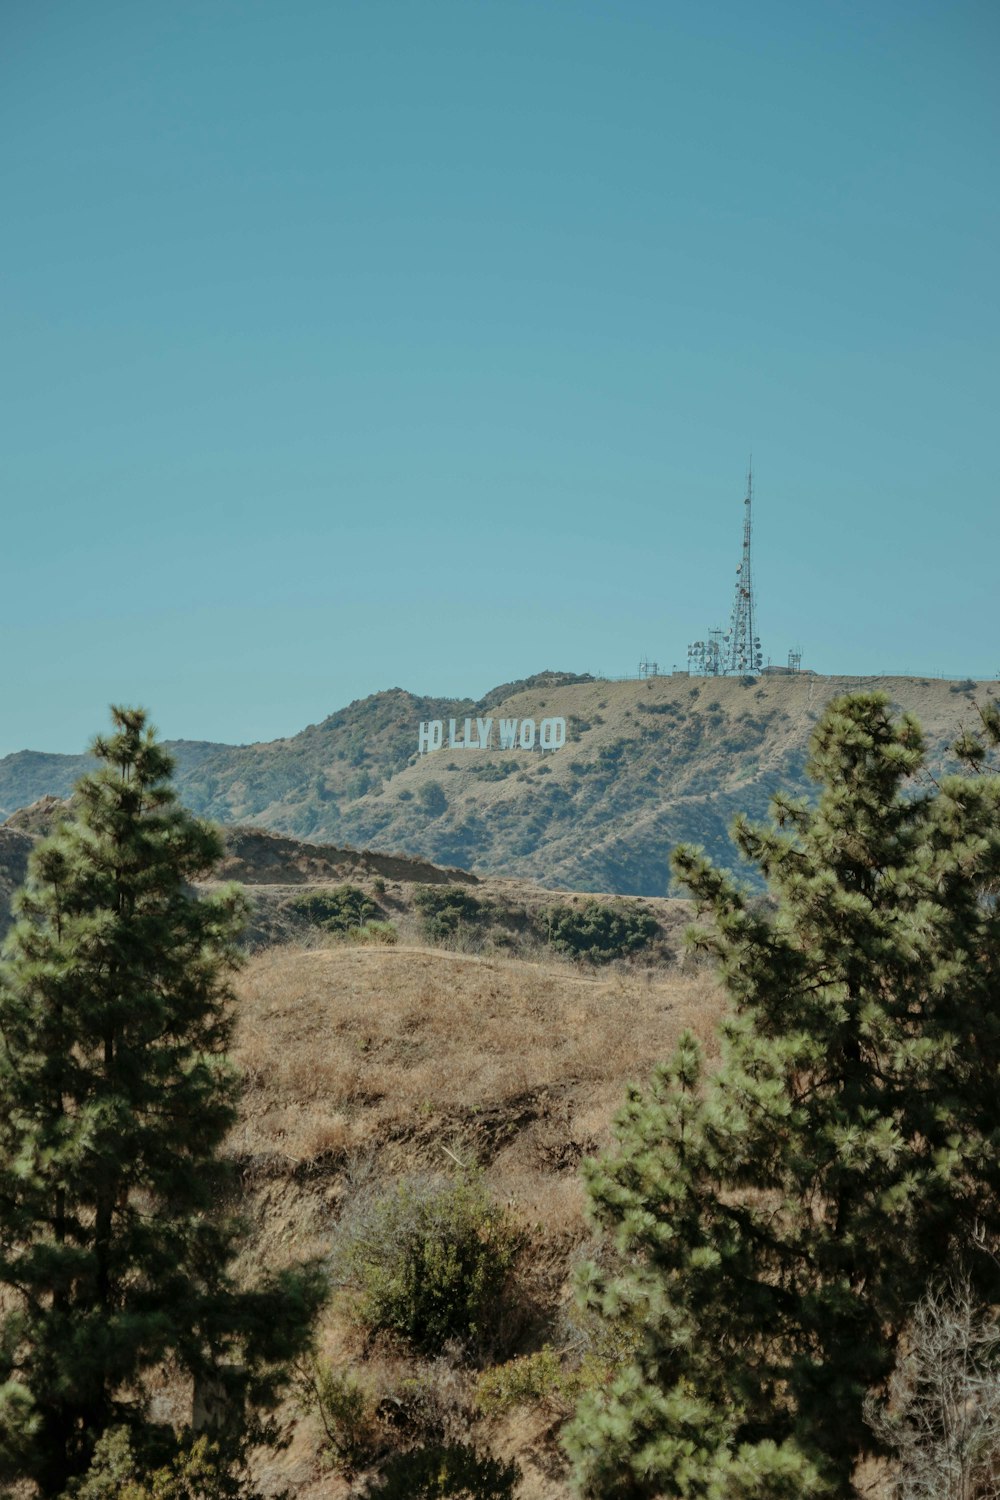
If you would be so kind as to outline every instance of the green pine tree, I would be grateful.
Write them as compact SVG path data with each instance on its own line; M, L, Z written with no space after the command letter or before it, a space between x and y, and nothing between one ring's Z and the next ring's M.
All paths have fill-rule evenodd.
M775 800L776 827L736 826L738 845L768 880L770 903L748 898L692 849L677 850L674 865L711 921L693 940L714 954L731 1001L719 1070L705 1080L697 1044L689 1035L647 1088L633 1088L617 1124L617 1151L591 1167L588 1188L598 1219L614 1231L622 1270L590 1274L584 1295L601 1315L638 1322L646 1331L638 1355L610 1387L585 1400L566 1438L583 1495L613 1497L851 1496L857 1458L877 1445L862 1416L863 1395L886 1381L902 1324L933 1276L1000 1231L1000 779L981 776L921 781L923 738L912 718L895 721L881 696L854 696L832 702L813 736L811 774L823 785L816 807ZM998 1300L996 1261L973 1251L970 1270L987 1300Z
M92 746L103 766L78 784L67 821L35 850L0 976L0 1477L33 1479L41 1496L55 1496L87 1468L101 1434L122 1427L151 1462L169 1462L175 1439L148 1421L147 1378L170 1364L215 1393L227 1415L218 1440L237 1466L248 1443L275 1436L267 1414L281 1389L286 1363L307 1345L322 1292L316 1267L305 1267L249 1289L236 1284L231 1266L243 1238L240 1223L221 1207L234 1195L233 1172L218 1150L235 1117L240 1082L225 1056L232 1029L229 980L244 905L235 890L200 900L189 885L221 857L219 836L179 807L169 781L172 764L139 710L112 709L116 733Z

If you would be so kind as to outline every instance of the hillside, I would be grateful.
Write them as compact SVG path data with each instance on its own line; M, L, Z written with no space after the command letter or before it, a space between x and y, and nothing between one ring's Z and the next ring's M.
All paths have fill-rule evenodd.
M430 699L395 689L359 701L288 739L239 747L175 741L180 792L191 809L227 824L251 824L299 839L420 856L439 864L534 881L555 888L658 895L668 888L670 850L679 840L699 842L722 864L735 860L727 830L737 811L763 817L774 790L809 793L804 768L810 732L829 697L859 687L885 691L898 708L914 711L926 731L936 769L948 762L947 749L962 723L975 718L974 699L996 691L995 683L955 683L919 678L859 678L765 675L755 680L671 677L619 682L546 673L495 689L479 701ZM492 749L443 749L417 755L420 722L476 717L565 717L567 742L558 750L510 750ZM0 760L0 817L49 794L64 796L89 759L25 751Z
M565 961L526 962L452 952L414 943L392 949L333 946L307 951L284 947L257 955L239 980L236 1056L249 1081L240 1119L228 1147L240 1164L247 1216L257 1227L250 1258L269 1267L314 1251L327 1255L371 1195L404 1178L455 1175L457 1161L481 1165L489 1192L527 1235L515 1282L522 1313L497 1358L538 1348L543 1340L561 1351L578 1345L569 1283L575 1266L597 1248L585 1216L579 1162L609 1142L611 1121L629 1082L647 1077L655 1061L667 1056L684 1027L695 1030L712 1056L721 997L710 974L661 966L595 970ZM517 1500L564 1500L570 1493L557 1435L559 1415L543 1400L489 1418L476 1410L477 1362L456 1353L426 1359L392 1341L368 1339L352 1318L349 1288L335 1296L320 1329L320 1352L338 1369L350 1369L382 1416L372 1447L380 1453L443 1433L518 1462ZM265 1477L307 1500L341 1500L364 1493L363 1479L334 1473L321 1454L319 1424L288 1405L284 1414L294 1441Z
M423 860L304 842L251 827L224 828L225 855L202 890L233 881L242 886L250 910L242 945L253 953L275 944L324 942L334 935L381 943L425 940L428 935L443 936L471 953L551 957L578 935L574 915L566 932L567 913L579 913L583 934L595 899L600 912L617 914L626 924L635 917L647 927L636 940L643 962L659 963L677 956L682 946L681 932L693 915L689 901L664 898L619 899L578 893L565 896L529 882L500 877L480 876ZM65 810L65 802L47 797L0 824L0 940L11 921L11 897L25 877L29 852L35 839L48 833ZM367 921L376 923L374 931L361 930ZM552 924L562 914L562 926Z
M517 1500L565 1500L569 1492L557 1430L564 1409L534 1399L493 1415L477 1407L478 1378L493 1363L550 1345L574 1369L580 1355L569 1284L576 1264L598 1249L586 1218L579 1162L605 1144L628 1082L645 1077L689 1026L714 1056L721 995L709 968L681 959L681 930L692 916L689 903L662 898L610 905L652 918L656 930L626 959L599 966L559 953L545 935L545 917L558 907L584 912L591 898L408 860L298 841L252 828L229 829L219 877L241 882L253 908L251 954L237 979L235 1057L247 1081L239 1117L225 1149L238 1163L243 1213L254 1228L245 1261L271 1270L307 1254L334 1255L344 1230L395 1183L453 1182L462 1167L481 1167L486 1191L524 1238L511 1287L512 1312L486 1354L456 1348L427 1357L395 1341L368 1337L355 1318L351 1288L337 1284L319 1332L320 1356L358 1379L377 1418L359 1473L340 1473L323 1450L321 1425L291 1397L279 1415L291 1445L259 1474L266 1495L287 1486L304 1500L348 1500L395 1453L446 1435L518 1464ZM58 820L63 804L49 799L20 812L0 828L0 896L16 883L32 843ZM346 889L364 894L379 918L372 928L331 935L307 917L308 902ZM158 1416L183 1422L190 1411L191 1389L168 1377L155 1397ZM441 943L428 940L427 925L440 910L421 896L460 902L461 918Z

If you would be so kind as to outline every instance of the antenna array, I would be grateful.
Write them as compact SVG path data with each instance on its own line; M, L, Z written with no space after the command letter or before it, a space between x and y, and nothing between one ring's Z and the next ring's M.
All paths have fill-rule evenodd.
M744 523L742 557L737 569L737 580L729 633L727 637L727 673L742 675L760 670L763 664L760 641L756 634L755 619L755 604L752 581L751 554L752 507L752 466L748 471L746 496L744 502Z
M688 671L703 676L746 675L762 670L763 660L760 640L756 633L751 551L752 525L752 463L748 473L744 512L742 559L737 567L736 589L729 628L725 633L720 627L709 630L707 639L693 642L688 646Z

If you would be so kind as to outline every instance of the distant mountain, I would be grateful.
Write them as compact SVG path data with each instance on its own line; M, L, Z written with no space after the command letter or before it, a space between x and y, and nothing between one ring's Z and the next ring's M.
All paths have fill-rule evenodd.
M667 890L670 850L679 840L701 843L717 861L732 865L736 858L726 830L736 812L763 818L774 790L809 794L804 770L810 732L828 698L856 687L884 690L898 708L912 710L924 726L935 766L948 765L948 748L962 724L975 720L974 700L999 690L997 683L953 683L917 678L853 678L766 674L755 680L674 676L621 683L549 671L496 689L477 702L419 697L397 688L360 700L288 739L240 747L185 741L172 743L182 798L194 811L227 824L254 825L300 839L420 856L436 863L524 879L555 888L658 895ZM0 818L49 794L64 797L90 758L22 752L0 759ZM566 744L549 751L500 748L500 720L564 718ZM447 748L450 719L461 742L467 717L476 741L476 718L493 719L490 749ZM418 755L418 726L442 720L445 747Z

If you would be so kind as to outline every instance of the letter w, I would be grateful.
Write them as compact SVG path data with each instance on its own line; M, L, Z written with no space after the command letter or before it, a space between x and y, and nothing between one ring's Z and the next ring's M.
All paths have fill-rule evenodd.
M516 749L519 719L500 719L499 724L500 749Z

